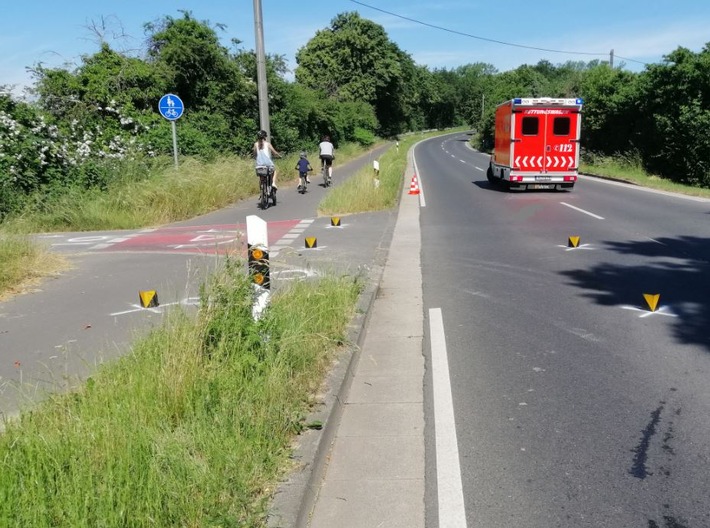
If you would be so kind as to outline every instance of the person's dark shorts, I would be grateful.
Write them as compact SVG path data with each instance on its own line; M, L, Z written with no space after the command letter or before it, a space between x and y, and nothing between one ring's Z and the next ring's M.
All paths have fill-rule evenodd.
M333 166L332 165L334 158L335 157L328 155L321 155L320 158L323 164L324 162L327 167Z

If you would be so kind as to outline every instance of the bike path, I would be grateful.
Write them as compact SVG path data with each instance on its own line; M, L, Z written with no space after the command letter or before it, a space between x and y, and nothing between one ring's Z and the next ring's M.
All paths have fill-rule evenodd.
M225 253L244 255L245 236L243 230L247 215L258 215L268 222L275 289L279 287L279 274L283 283L325 271L369 269L392 212L374 213L344 217L342 229L329 229L330 218L318 218L316 208L327 190L315 185L303 196L285 181L289 175L280 175L279 204L262 212L257 206L257 196L197 218L153 229L111 232L59 233L43 235L42 239L54 249L67 255L72 268L56 277L45 279L34 291L0 302L0 418L14 415L19 408L26 408L47 392L64 390L89 376L98 364L126 353L135 338L161 323L166 313L180 305L189 310L197 306L200 286L217 267ZM386 145L335 169L335 186L377 158L386 150ZM160 306L143 310L138 303L140 290L157 290ZM317 236L318 248L306 251L304 236ZM284 253L300 259L297 263L287 261Z

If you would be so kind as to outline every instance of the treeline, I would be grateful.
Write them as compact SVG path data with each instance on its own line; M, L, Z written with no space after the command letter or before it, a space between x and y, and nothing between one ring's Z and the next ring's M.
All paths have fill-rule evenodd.
M516 96L584 97L583 144L586 154L631 155L653 173L681 182L710 187L710 102L710 47L696 53L680 48L668 55L662 64L648 66L642 73L631 73L601 62L553 64L545 61L500 73L490 64L476 63L449 70L418 65L389 38L382 27L352 12L337 15L328 27L321 30L296 54L295 80L288 80L284 57L267 56L267 73L272 137L277 148L287 152L313 147L325 132L337 142L372 143L376 137L393 137L405 131L466 125L477 130L479 144L485 148L492 140L492 118L495 105ZM146 45L141 56L128 56L103 43L95 54L84 56L76 69L35 67L34 98L21 102L0 89L0 217L21 209L31 199L35 204L73 188L104 188L125 175L125 162L145 163L155 156L172 153L171 127L157 112L157 100L166 93L177 93L185 103L185 115L178 121L180 153L208 158L226 154L247 154L259 127L255 52L241 48L238 39L230 50L219 42L220 26L196 19L186 11L179 18L167 17L145 25Z
M544 60L534 66L522 66L512 71L482 76L479 96L497 103L516 97L550 96L555 97L582 97L584 101L582 128L582 146L586 157L592 158L596 155L619 156L641 164L648 172L679 183L710 188L710 44L706 44L698 54L681 47L667 55L661 64L648 65L642 73L633 73L601 63L567 63L556 67ZM480 141L482 146L492 144L494 108L488 108L479 120L470 120L481 130Z

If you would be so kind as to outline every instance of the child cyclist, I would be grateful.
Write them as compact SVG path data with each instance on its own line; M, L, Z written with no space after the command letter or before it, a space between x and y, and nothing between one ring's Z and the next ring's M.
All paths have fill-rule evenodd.
M299 172L299 180L298 191L302 191L305 190L305 185L302 183L310 183L308 176L308 172L313 170L307 158L307 155L305 151L300 152L300 158L296 165L295 169Z

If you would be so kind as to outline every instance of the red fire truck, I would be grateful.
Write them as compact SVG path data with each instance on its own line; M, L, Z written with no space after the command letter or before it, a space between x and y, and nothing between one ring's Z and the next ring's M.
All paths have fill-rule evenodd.
M554 98L516 98L501 104L497 107L495 117L495 144L487 174L488 180L493 183L501 182L513 189L572 189L578 176L582 99Z

